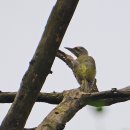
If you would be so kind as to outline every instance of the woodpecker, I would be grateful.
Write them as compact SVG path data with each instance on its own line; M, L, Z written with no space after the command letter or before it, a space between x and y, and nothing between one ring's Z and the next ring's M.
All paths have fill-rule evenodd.
M73 61L73 65L72 70L79 84L83 86L81 87L83 91L88 91L94 84L96 72L96 67L94 59L90 56L88 55L88 51L83 47L80 46L72 48L66 47L64 47L72 53L78 58L74 60Z

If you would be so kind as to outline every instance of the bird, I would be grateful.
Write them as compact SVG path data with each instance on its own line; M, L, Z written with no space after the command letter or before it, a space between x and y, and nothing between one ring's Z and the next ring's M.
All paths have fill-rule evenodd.
M79 46L72 48L66 47L64 47L76 56L76 58L77 59L73 60L73 66L71 68L78 82L82 87L81 88L83 91L88 92L90 89L94 84L96 73L96 68L95 59L94 61L93 57L89 56L88 52L85 48L81 46Z

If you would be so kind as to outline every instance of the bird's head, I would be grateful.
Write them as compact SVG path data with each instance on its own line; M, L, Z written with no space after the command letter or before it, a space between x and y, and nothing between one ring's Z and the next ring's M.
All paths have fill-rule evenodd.
M64 47L67 49L71 52L77 57L81 56L82 55L88 55L88 51L83 47L79 46L72 48Z

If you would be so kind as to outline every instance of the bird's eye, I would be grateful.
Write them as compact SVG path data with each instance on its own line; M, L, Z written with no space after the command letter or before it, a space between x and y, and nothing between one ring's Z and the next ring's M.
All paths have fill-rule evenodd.
M82 46L81 49L84 49Z

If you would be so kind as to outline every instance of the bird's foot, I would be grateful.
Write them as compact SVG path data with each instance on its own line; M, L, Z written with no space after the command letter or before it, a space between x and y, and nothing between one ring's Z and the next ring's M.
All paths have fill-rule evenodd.
M94 80L90 82L89 82L85 80L83 80L81 86L80 85L80 90L87 93L98 92L98 90L96 84L96 79Z
M91 89L88 82L89 81L83 80L81 86L80 85L80 90L87 93L90 93Z

